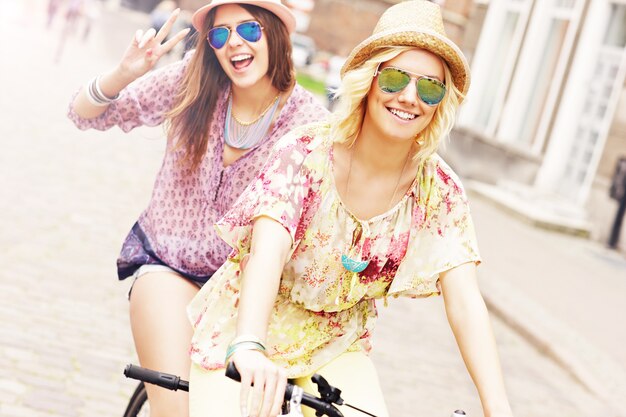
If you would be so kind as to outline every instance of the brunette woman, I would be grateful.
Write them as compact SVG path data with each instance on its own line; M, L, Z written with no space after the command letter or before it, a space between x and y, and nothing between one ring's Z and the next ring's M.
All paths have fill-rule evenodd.
M249 1L215 0L193 14L192 23L199 34L195 51L188 53L182 61L151 71L159 59L185 37L187 29L175 34L164 42L180 11L176 10L160 30L138 31L117 67L96 77L77 93L70 107L69 116L79 128L104 130L116 125L126 132L140 125L154 126L165 123L167 128L167 145L163 163L155 182L151 200L126 238L117 262L119 279L131 277L135 280L130 297L130 314L134 340L140 362L145 367L184 376L188 375L190 363L188 353L192 332L184 309L200 288L227 258L231 248L217 236L213 225L231 206L246 186L258 173L276 140L295 127L325 117L326 111L314 97L295 83L289 34L296 27L293 15L279 0ZM188 396L147 385L152 416L186 416Z

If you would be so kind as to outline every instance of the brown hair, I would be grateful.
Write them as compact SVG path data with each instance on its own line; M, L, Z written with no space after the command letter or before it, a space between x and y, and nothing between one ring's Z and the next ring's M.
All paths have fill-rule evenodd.
M168 125L168 133L171 138L177 137L175 147L184 149L186 159L194 169L199 165L206 152L208 144L210 128L215 116L215 110L219 95L225 85L230 81L219 63L214 51L208 44L206 37L215 20L216 8L210 11L205 19L202 31L197 34L196 50L182 79L179 92L176 97L173 109L167 113ZM238 4L248 11L264 27L263 32L267 39L269 59L268 74L273 86L281 92L287 91L295 81L295 73L291 58L291 42L287 28L277 16L265 9L252 5Z

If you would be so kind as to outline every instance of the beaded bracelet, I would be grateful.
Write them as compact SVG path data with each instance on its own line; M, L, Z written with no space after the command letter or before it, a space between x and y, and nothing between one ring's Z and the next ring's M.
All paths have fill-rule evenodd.
M100 87L99 83L100 75L92 79L86 88L86 94L88 101L92 104L96 106L102 107L106 106L119 99L119 92L115 97L111 98L106 96L102 91Z

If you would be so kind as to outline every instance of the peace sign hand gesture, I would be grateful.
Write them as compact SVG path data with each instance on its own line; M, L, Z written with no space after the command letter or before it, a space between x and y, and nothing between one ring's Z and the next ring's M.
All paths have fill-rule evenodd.
M157 33L153 27L144 32L140 30L137 31L133 40L125 52L119 65L120 70L131 82L145 74L153 68L159 59L173 48L177 44L189 33L190 29L188 28L182 30L165 42L163 42L171 30L180 12L180 9L175 9L166 22Z

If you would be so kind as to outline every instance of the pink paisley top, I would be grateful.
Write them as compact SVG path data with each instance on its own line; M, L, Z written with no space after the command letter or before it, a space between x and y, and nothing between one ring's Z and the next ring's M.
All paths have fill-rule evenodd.
M431 156L421 164L413 184L398 204L386 212L366 221L356 218L342 202L335 186L333 172L333 144L328 123L316 123L298 129L278 142L265 167L227 214L217 224L218 232L234 249L233 253L189 305L188 312L195 330L191 350L192 360L207 369L223 368L226 348L235 335L240 284L239 261L249 252L252 220L260 216L268 216L282 224L293 238L292 253L284 268L266 340L270 358L287 369L290 377L309 375L345 351L369 351L371 330L377 317L374 299L396 296L424 297L439 294L437 282L440 273L467 262L480 262L473 224L464 191L456 175L437 154ZM344 253L355 259L369 259L369 265L360 273L347 271L341 263ZM355 244L353 236L360 236Z
M155 182L150 202L138 221L153 250L165 264L182 272L198 276L210 275L224 263L231 249L215 232L214 224L230 207L263 165L276 141L295 127L327 117L327 111L318 100L297 84L277 118L272 129L259 146L228 166L222 164L224 123L229 86L225 86L217 105L206 154L197 171L186 170L182 162L183 152L172 148L173 138L169 137L165 156ZM165 122L165 115L172 107L184 72L191 57L191 52L181 61L151 72L131 84L121 92L119 100L110 105L101 116L91 119L83 119L70 108L68 116L80 129L106 130L116 125L126 132L141 125L155 126Z

